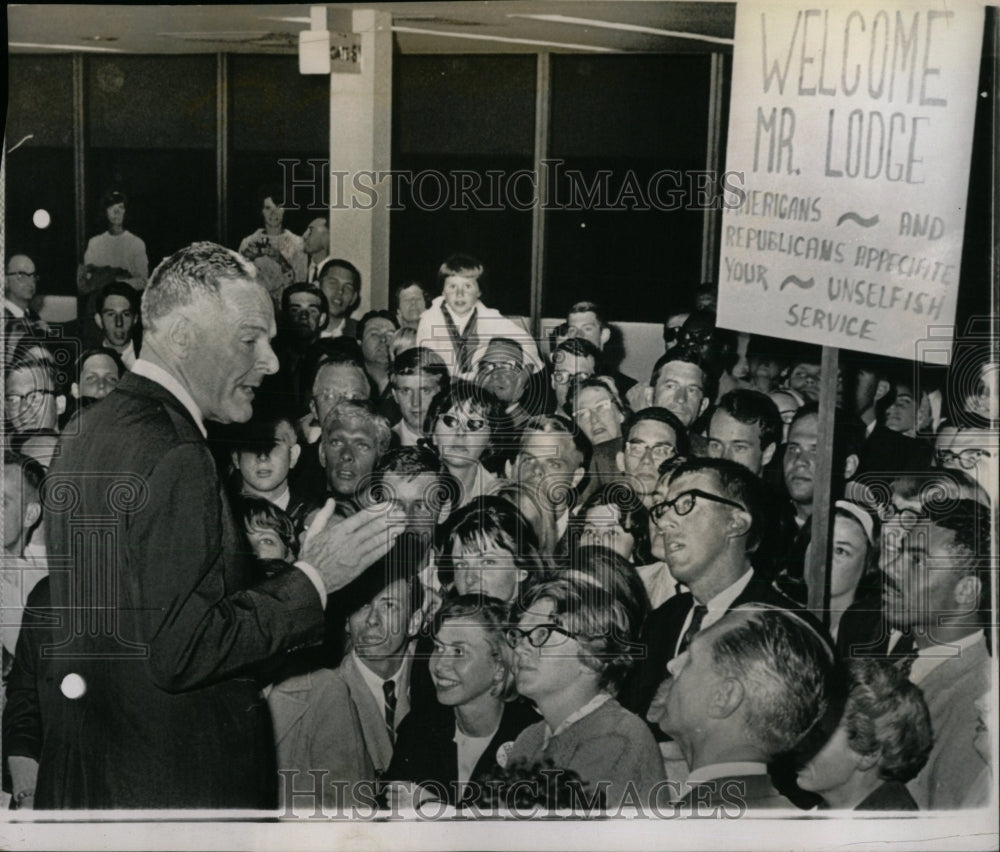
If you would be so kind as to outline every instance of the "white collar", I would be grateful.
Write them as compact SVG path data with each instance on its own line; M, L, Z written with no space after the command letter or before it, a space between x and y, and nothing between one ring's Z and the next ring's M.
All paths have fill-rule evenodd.
M573 724L579 721L594 712L611 698L610 694L604 692L600 692L582 707L570 715L553 731L546 722L545 733L543 741L543 749L547 746L550 739L561 734Z
M355 664L368 688L376 699L377 704L381 706L385 699L383 685L389 680L393 680L396 686L395 693L397 697L408 694L409 677L408 654L403 654L398 670L389 678L382 678L370 669L358 655L356 650L352 649L351 654Z
M15 318L25 318L25 310L8 299L4 298L5 308L11 312Z
M189 393L173 375L161 367L139 357L132 368L132 372L158 384L175 397L192 416L203 437L207 438L207 433L200 410Z
M725 762L704 766L694 770L687 777L686 784L691 786L711 780L726 777L757 775L768 775L766 764L759 762Z

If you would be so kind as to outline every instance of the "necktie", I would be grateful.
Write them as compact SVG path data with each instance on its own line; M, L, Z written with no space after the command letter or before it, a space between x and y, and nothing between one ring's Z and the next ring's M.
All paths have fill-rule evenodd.
M699 631L704 618L707 612L707 607L702 604L696 604L693 611L690 623L682 638L677 651L678 655L684 652L688 647L694 637Z
M386 723L391 739L394 739L394 727L395 713L397 702L395 691L395 682L391 679L383 682L383 689L385 704L384 710Z

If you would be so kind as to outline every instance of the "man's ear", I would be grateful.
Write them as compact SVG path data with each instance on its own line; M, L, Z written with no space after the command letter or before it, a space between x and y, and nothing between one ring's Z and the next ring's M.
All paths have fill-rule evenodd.
M604 326L601 331L599 339L600 339L601 349L609 342L611 333L610 328L606 326Z
M653 405L654 393L654 389L652 385L647 385L643 392L643 396L645 407L649 407Z
M859 465L859 457L855 454L847 455L844 468L844 479L848 480L852 479Z
M80 398L79 387L78 383L73 382L70 388L70 392L72 397L77 400Z
M743 536L747 534L752 526L752 517L749 512L741 510L734 509L731 511L730 520L727 528L734 536Z
M42 511L41 504L35 500L27 503L24 509L23 524L23 529L28 530L32 529L40 519Z
M889 393L891 386L889 381L883 379L878 381L875 392L874 401L878 401L884 397Z
M412 613L407 626L407 636L412 638L418 636L423 621L424 615L422 609L418 609Z
M94 320L97 326L103 330L103 326L100 313L94 313Z
M777 449L777 443L773 443L764 448L762 453L761 466L764 467L771 461Z
M289 468L294 468L298 461L301 453L301 448L299 444L295 442L290 449L290 455Z
M239 468L239 458L240 452L235 449L231 451L231 460L234 470Z
M60 394L56 398L56 402L57 414L60 416L64 414L66 410L67 406L67 400L65 395Z
M189 350L196 331L190 318L181 312L176 312L169 318L167 327L163 336L167 345L174 354L181 357L185 356Z
M699 417L704 413L708 406L710 401L706 395L702 400L698 413Z
M586 470L582 465L574 470L571 485L574 489L578 485L583 478L586 472Z
M726 719L738 710L743 701L745 693L743 685L734 678L721 678L715 685L708 699L707 714L709 718L718 719Z
M978 577L973 574L967 574L958 581L953 592L954 599L959 608L965 611L971 611L978 608L981 595L982 585Z
M620 451L616 453L615 459L617 468L621 473L625 473L624 456L623 452Z

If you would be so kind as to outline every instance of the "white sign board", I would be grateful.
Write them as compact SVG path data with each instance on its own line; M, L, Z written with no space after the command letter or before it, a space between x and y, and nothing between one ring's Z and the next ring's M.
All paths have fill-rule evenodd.
M984 16L981 5L890 2L876 4L835 2L804 8L801 4L740 2L737 8L720 264L719 326L914 360L929 327L953 324L958 286ZM951 346L931 347L938 361L947 357Z

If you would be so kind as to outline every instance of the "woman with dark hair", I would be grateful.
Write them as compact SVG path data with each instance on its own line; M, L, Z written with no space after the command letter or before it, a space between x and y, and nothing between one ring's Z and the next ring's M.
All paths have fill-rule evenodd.
M848 660L847 667L850 680L850 689L840 722L824 746L798 773L797 780L801 789L818 793L828 808L862 810L917 810L917 804L904 785L918 774L926 762L932 746L930 717L921 690L909 681L901 670L888 661L868 658Z
M496 774L505 764L508 751L520 732L538 717L528 704L516 697L512 681L509 650L503 640L508 618L508 604L493 597L476 595L448 595L435 615L432 628L434 646L429 665L438 702L426 704L408 714L399 727L391 764L386 772L387 794L391 807L417 807L424 801L441 801L457 806L474 803L482 793L476 781Z
M628 482L622 480L607 484L589 498L579 513L570 519L568 535L571 553L575 547L600 546L609 548L635 566L646 565L655 561L650 549L649 524L649 514L640 496Z
M261 187L256 196L264 226L242 240L238 252L255 264L259 272L258 280L268 290L276 306L280 306L282 292L293 283L306 280L308 258L305 252L303 239L283 226L285 210L279 202L283 201L284 192L280 185Z
M534 532L521 512L507 500L492 495L477 498L449 518L443 528L445 539L437 574L443 586L452 586L461 595L477 593L491 596L509 603L515 601L523 584L539 575L543 568Z
M532 585L524 599L516 625L506 630L507 643L515 652L514 668L518 693L534 702L543 719L521 732L510 753L510 765L534 765L550 760L555 768L574 771L588 788L609 809L617 808L626 796L647 803L653 786L665 779L663 761L651 731L640 718L626 710L613 698L638 653L640 604L629 594L627 582L610 586L586 572L574 570L565 577Z
M849 606L857 599L873 597L873 607L878 607L878 598L882 585L882 576L878 566L880 551L880 524L877 518L858 504L845 500L837 500L835 505L833 534L830 544L832 555L830 578L829 628L832 637L836 639L841 618ZM812 541L806 548L806 565L811 557Z
M110 278L92 275L98 270L115 270L114 280L125 281L137 290L144 290L149 276L149 264L144 241L124 228L124 222L128 200L123 192L111 190L102 195L99 204L102 219L107 228L89 240L83 259L84 266L89 268L88 277L94 282L88 289L98 290ZM93 312L82 315L89 317Z
M424 441L437 451L449 472L460 485L461 500L453 509L466 505L475 498L493 494L499 486L498 479L483 467L482 460L488 455L492 441L491 419L499 404L493 395L473 383L463 380L452 381L449 388L437 394L431 402L423 427L423 433L429 437Z

